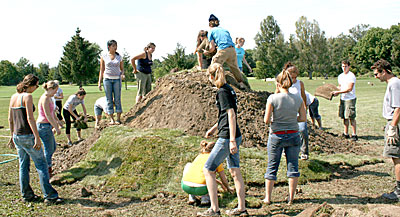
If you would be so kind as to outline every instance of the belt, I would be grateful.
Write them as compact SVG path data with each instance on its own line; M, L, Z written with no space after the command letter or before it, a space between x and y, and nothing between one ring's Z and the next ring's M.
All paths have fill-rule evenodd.
M286 130L282 131L278 131L272 133L274 134L287 134L296 133L299 131L293 130Z

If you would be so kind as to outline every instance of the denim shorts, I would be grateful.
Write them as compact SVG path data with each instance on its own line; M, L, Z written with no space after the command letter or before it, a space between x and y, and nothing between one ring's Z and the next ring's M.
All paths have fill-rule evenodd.
M218 139L214 147L211 152L209 157L205 164L204 168L208 169L207 170L215 172L218 166L226 159L227 159L227 165L228 169L235 168L240 168L240 164L239 147L242 141L242 136L235 138L236 142L238 151L233 155L230 153L229 143L230 143L229 139L219 138Z
M98 116L102 115L103 109L99 107L96 105L94 105L94 112L96 116Z
M298 132L297 133L283 134L274 134L272 133L269 135L267 148L268 152L268 164L266 172L263 178L270 180L277 180L277 174L282 154L283 150L284 150L286 156L287 162L287 177L291 178L300 176L298 169L298 161L300 149L300 136Z

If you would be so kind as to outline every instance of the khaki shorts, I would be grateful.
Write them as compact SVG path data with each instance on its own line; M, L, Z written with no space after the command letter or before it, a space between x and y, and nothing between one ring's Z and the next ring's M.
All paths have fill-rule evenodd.
M152 78L151 74L146 74L142 72L138 71L136 74L137 83L138 87L137 96L144 96L151 91L151 88Z
M347 100L340 100L339 111L339 117L343 119L355 119L356 117L356 97L355 99Z
M400 141L397 142L397 144L393 144L391 145L386 143L387 137L387 132L389 124L393 121L389 120L385 128L384 143L384 147L383 156L385 157L396 158L400 158ZM397 128L398 132L399 131L400 123Z

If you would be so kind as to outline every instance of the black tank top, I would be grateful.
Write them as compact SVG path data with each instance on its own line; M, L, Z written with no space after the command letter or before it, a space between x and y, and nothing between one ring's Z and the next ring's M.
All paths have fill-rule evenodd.
M147 51L146 53L145 51L146 57L145 59L138 59L137 62L137 67L138 71L139 71L146 74L151 74L152 70L151 71L151 66L153 63L153 61L149 59Z
M27 119L27 114L26 107L23 106L23 96L27 95L25 94L20 94L21 96L21 102L20 107L11 107L11 108L13 112L13 120L14 130L14 134L19 135L26 135L33 134L33 133L30 127L29 123ZM33 111L35 111L35 107L33 104Z

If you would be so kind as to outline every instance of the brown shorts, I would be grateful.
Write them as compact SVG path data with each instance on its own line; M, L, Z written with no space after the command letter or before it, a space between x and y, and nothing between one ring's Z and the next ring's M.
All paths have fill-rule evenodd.
M343 119L355 119L356 117L356 97L355 99L347 100L341 100L340 98L339 113L339 117Z
M385 157L396 158L400 158L400 140L396 143L398 144L387 144L387 132L389 124L392 122L391 120L387 122L387 124L385 128L384 143L384 147L383 156ZM399 131L400 123L397 128L398 132Z

